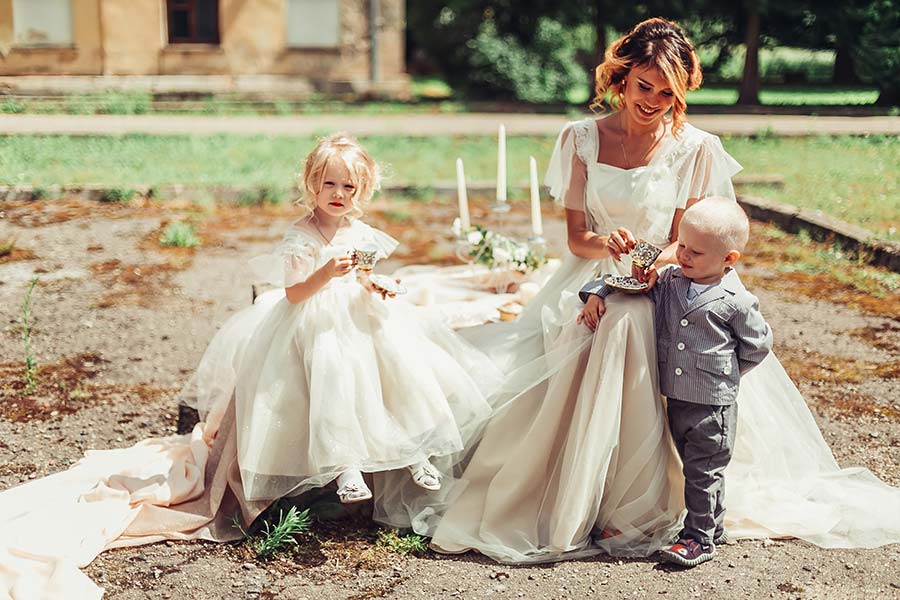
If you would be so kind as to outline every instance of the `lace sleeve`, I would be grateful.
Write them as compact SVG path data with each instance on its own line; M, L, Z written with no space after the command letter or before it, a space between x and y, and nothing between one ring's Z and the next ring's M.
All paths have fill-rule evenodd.
M282 241L272 252L255 257L249 261L251 270L259 280L280 287L290 287L307 279L315 269L316 253L316 248L310 241L303 236L295 232L289 232Z
M677 208L684 208L688 200L704 198L710 196L721 196L736 199L731 179L743 167L727 153L718 137L710 134L705 134L694 150L686 156L684 161L677 169L678 188L677 197Z
M367 224L363 224L365 227L365 233L366 241L375 245L378 250L378 259L384 259L389 257L399 245L398 241L389 235Z
M588 122L583 121L567 124L559 135L549 163L547 172L545 176L545 183L549 187L551 196L558 202L562 203L566 208L574 210L585 211L585 190L587 175L587 156L590 148Z

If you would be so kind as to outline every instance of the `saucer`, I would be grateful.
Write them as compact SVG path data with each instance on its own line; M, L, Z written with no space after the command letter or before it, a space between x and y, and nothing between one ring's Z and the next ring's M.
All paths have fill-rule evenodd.
M607 275L604 279L604 283L613 288L624 292L635 293L646 290L649 286L649 284L645 282L641 282L633 277L617 275Z
M404 286L396 282L396 280L388 276L380 274L373 274L368 277L370 281L377 289L385 291L391 294L404 294L408 291Z

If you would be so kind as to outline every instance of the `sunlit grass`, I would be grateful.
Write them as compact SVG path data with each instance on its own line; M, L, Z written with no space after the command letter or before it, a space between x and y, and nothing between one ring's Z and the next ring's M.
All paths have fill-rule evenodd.
M316 139L225 136L203 137L165 137L145 136L99 137L22 136L0 138L0 184L46 186L62 184L100 184L122 189L168 184L265 186L276 191L293 187L302 157L312 149ZM784 179L783 189L766 186L741 188L746 193L823 212L873 230L884 238L899 240L900 206L900 140L897 136L780 138L767 136L759 138L723 138L724 147L745 167L741 175L781 175ZM361 139L384 168L386 185L406 183L424 191L418 198L428 197L425 191L437 182L455 181L455 157L463 157L468 181L493 181L496 176L496 139L491 136L407 138L403 137L375 136ZM528 184L528 156L536 156L541 171L545 170L556 136L510 136L507 144L509 184Z

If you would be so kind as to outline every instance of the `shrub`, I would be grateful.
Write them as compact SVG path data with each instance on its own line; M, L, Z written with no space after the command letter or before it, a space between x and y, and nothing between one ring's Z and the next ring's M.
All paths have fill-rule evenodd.
M527 102L544 103L566 101L571 88L587 85L587 76L579 64L577 57L578 50L586 44L581 31L566 28L557 21L544 17L539 19L532 44L525 45L511 35L500 35L493 20L482 21L476 36L469 42L471 71L469 81L474 84L473 93L510 97Z
M187 247L191 248L199 245L202 240L197 236L193 225L185 222L173 222L166 226L160 239L160 243L165 246L176 247Z

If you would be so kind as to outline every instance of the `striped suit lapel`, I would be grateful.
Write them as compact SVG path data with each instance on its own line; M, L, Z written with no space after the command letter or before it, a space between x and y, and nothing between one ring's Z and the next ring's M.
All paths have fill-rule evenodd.
M673 273L674 285L674 292L676 296L676 300L679 304L679 311L682 315L687 313L689 309L687 298L687 290L689 289L691 281L686 277L680 271L674 274Z

